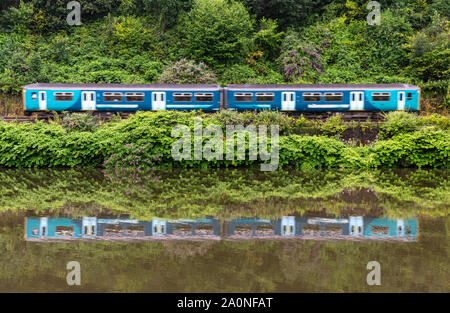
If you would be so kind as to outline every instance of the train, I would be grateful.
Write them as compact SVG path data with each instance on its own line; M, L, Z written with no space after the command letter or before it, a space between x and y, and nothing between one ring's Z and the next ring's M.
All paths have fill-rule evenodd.
M23 87L23 99L25 114L42 111L71 112L93 111L104 112L124 112L170 110L179 110L183 111L200 110L207 112L216 112L224 109L242 111L274 110L292 112L340 112L355 111L382 112L402 110L413 111L420 111L420 87L408 84L266 84L234 84L223 87L217 84L76 84L34 83Z

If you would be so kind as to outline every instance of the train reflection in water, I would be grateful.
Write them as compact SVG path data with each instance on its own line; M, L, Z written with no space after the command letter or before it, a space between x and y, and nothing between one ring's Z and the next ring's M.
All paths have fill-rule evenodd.
M225 221L214 218L203 218L184 220L176 220L154 219L150 221L140 221L133 219L124 219L85 217L78 219L43 217L29 217L25 219L25 239L29 241L76 240L107 240L114 241L165 240L169 239L176 240L244 240L261 239L272 240L291 239L328 240L340 239L349 240L377 240L416 241L418 234L418 225L417 218L405 219L399 219L360 217L353 216L345 218L303 217L285 216L278 219L270 219L248 218Z

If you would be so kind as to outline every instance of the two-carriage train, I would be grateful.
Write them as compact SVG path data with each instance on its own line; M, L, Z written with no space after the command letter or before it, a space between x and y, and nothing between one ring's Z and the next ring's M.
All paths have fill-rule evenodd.
M59 84L37 83L23 87L23 93L25 112L30 113L38 111L67 111L71 112L86 111L111 112L126 112L160 110L201 110L207 112L212 112L224 109L241 111L270 110L302 112L335 112L358 111L377 112L402 110L415 111L420 110L420 88L414 85L402 84L313 84L247 85L229 85L225 87L213 84Z

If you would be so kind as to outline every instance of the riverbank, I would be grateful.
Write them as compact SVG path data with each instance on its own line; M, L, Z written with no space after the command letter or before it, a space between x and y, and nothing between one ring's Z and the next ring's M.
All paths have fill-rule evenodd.
M435 115L425 117L403 112L393 112L388 115L383 123L366 123L344 122L337 116L324 121L313 121L302 118L292 118L278 112L242 113L226 111L215 114L204 114L200 112L169 112L141 112L123 121L118 117L107 123L103 123L96 118L87 114L73 114L49 123L12 123L0 122L0 167L17 168L96 167L116 168L133 167L138 169L145 168L205 168L228 167L255 167L266 161L260 158L249 160L249 145L245 143L245 159L237 160L237 150L234 151L234 161L226 157L226 137L222 142L223 148L222 157L210 160L191 157L178 161L174 159L172 148L181 137L172 135L173 128L178 125L183 125L193 132L196 121L201 123L204 130L209 125L215 125L226 133L226 127L239 125L260 127L266 125L269 130L269 152L271 147L276 147L276 137L271 139L270 132L271 126L279 126L278 168L350 168L415 167L448 168L450 149L450 117ZM203 150L215 135L202 136ZM191 138L191 147L195 147L193 138Z

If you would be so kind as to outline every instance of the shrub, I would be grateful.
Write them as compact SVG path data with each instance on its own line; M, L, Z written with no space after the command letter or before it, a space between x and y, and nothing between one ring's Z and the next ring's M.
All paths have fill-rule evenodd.
M249 14L243 4L234 0L230 1L226 0L196 0L192 9L187 15L181 30L185 36L185 43L187 55L193 59L204 62L213 67L230 63L242 57L241 49L243 40L251 35L252 27L252 21Z
M385 122L381 125L382 135L387 137L391 137L401 133L408 132L416 131L423 125L423 121L421 119L418 115L405 112L401 111L390 112L390 113L386 115Z
M388 140L382 140L374 143L372 151L372 156L373 162L370 166L379 167L439 167L446 168L449 166L450 146L450 133L447 131L437 130L431 126L427 126L418 131L410 133L401 133Z
M192 130L195 117L203 117L203 127L212 123L240 125L287 125L281 136L279 149L280 167L312 168L349 167L434 167L447 168L449 164L450 144L450 132L430 125L421 126L419 130L412 132L398 132L389 139L377 141L370 146L355 147L334 138L323 136L289 135L298 125L291 118L284 116L278 112L242 113L226 111L212 116L197 112L183 112L168 111L138 113L126 120L122 120L90 128L83 124L82 130L74 128L70 132L57 123L12 123L0 122L0 167L7 167L99 167L103 165L108 169L113 168L132 167L136 169L160 167L244 167L260 166L261 160L225 161L190 160L176 161L171 157L172 144L179 139L171 136L173 125L186 125ZM310 124L302 121L301 126Z
M112 56L117 57L121 56L131 58L155 46L156 40L151 30L149 30L144 20L141 18L130 16L125 17L121 16L110 19L105 26L105 38L107 38Z
M429 116L423 116L422 119L425 124L429 125L433 125L445 130L450 128L450 117L442 115L437 114L433 114Z
M26 3L22 0L21 0L18 7L16 8L12 6L3 15L2 19L3 19L2 23L10 27L14 31L18 33L28 33L32 29L34 25L33 21L34 7L33 3Z
M307 136L292 135L280 138L280 167L310 168L325 167L339 167L342 160L342 152L345 148L345 144L335 139L321 136Z
M347 127L339 114L334 116L332 116L326 120L326 122L320 124L320 129L324 135L328 135L338 136L342 134Z
M220 79L221 83L225 85L232 84L245 84L254 83L258 75L256 73L250 66L246 65L240 65L236 64L227 68L221 75Z
M214 72L210 70L206 64L202 63L197 63L191 60L184 59L178 61L174 64L166 68L163 72L158 79L160 83L180 84L187 83L215 83L216 79Z
M216 122L222 126L225 130L226 125L241 125L245 127L249 125L253 125L257 127L264 125L268 127L268 128L273 125L277 125L279 128L280 134L288 134L294 129L295 125L295 120L292 118L282 113L277 111L265 110L257 112L240 112L229 110L224 110L212 116L212 123Z
M68 113L64 115L60 122L63 127L67 132L78 131L82 132L85 131L91 132L96 130L100 125L100 120L98 117L94 116L89 112L85 113Z

